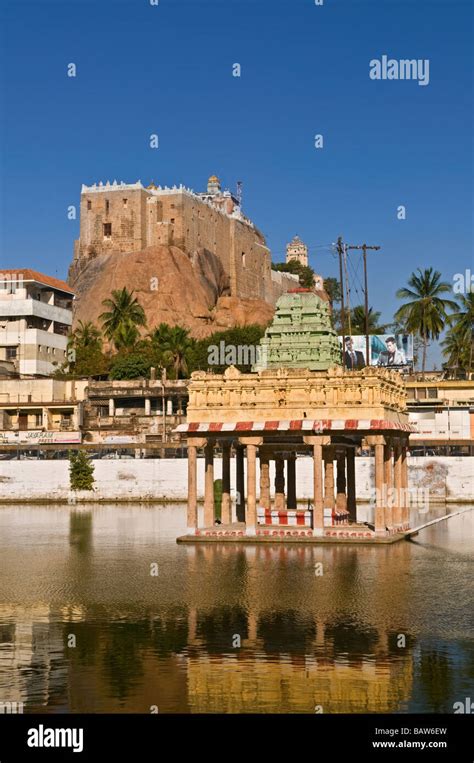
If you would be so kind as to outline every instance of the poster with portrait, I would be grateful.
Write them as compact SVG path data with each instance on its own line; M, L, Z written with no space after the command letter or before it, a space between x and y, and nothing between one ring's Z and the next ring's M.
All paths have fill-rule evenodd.
M348 369L357 370L367 365L397 368L402 370L413 366L413 334L375 334L369 336L369 355L368 364L366 360L366 335L339 336L339 340L341 347L344 366Z

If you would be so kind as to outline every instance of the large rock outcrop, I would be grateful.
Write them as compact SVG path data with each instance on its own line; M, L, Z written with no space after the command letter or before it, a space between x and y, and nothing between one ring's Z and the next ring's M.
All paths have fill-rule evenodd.
M219 259L207 250L190 256L177 247L164 245L145 249L139 252L103 254L87 261L79 271L71 271L70 282L76 293L74 316L74 326L79 320L92 321L100 327L99 315L104 311L103 300L110 297L112 290L124 288L133 289L146 314L149 330L162 322L187 327L194 338L201 338L219 330L253 323L268 324L274 314L273 306L261 300L241 299L229 295L228 281Z

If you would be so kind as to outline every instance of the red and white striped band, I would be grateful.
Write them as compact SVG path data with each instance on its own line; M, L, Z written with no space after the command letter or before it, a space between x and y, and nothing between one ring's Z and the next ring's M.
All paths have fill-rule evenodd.
M417 431L411 424L384 420L353 419L341 420L312 420L304 419L302 420L251 421L226 422L182 423L173 432L180 433L201 433L234 432L261 432L282 431L289 432L306 431L310 432L343 431L362 431L385 430L398 431L410 433Z

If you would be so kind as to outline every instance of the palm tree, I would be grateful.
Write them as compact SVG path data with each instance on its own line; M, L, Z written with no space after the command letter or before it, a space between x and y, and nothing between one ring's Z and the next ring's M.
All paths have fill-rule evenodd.
M194 341L189 335L189 331L179 326L172 327L162 322L150 335L151 341L158 349L164 366L172 369L173 376L177 379L188 374L188 366L191 352L194 346Z
M449 321L451 328L447 335L452 333L464 348L465 360L469 371L472 370L474 335L474 291L470 291L463 295L457 296L457 311L449 316Z
M438 339L448 320L447 309L455 310L458 306L454 301L442 298L442 295L452 291L450 283L441 281L441 273L430 267L422 271L421 267L408 278L408 287L403 287L396 292L396 296L400 299L408 299L409 301L402 305L395 314L395 320L401 322L406 326L406 330L421 337L423 349L422 358L422 377L424 378L426 363L426 353L429 339Z
M365 321L365 309L364 305L356 305L351 311L351 329L353 334L366 334ZM369 308L368 313L368 334L383 334L389 324L379 324L380 312L373 311L373 308Z
M134 292L124 287L120 290L113 290L111 298L104 300L102 304L110 310L102 313L99 317L103 324L105 334L110 341L113 341L116 348L127 346L128 347L132 346L131 341L134 336L133 344L139 335L138 326L146 326L146 318L145 313L137 298L133 296Z
M68 336L68 349L76 347L79 345L83 347L100 347L101 341L101 334L98 328L90 321L84 322L79 319L76 329Z
M443 354L447 359L446 368L455 378L459 370L469 365L469 348L466 344L464 337L459 334L452 328L447 333L445 339L440 343L443 348Z

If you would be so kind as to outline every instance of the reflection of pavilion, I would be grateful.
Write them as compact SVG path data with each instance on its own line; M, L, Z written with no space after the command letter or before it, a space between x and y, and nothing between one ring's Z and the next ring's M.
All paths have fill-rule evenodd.
M327 306L315 293L300 290L279 300L274 321L262 343L264 360L259 362L257 373L242 374L232 366L222 375L195 371L190 384L187 423L177 428L188 436L188 534L182 540L244 540L250 536L257 540L332 540L389 542L402 537L409 524L408 508L403 499L407 485L406 450L410 429L406 409L404 385L398 373L385 369L367 368L346 373L334 360L337 354L337 338L330 324ZM304 513L297 510L297 457L298 453L310 453L313 459L313 507L311 528L292 528L258 527L256 463L258 456L260 469L259 503L267 522L271 522L270 459L275 461L273 513L280 525L306 525ZM374 450L376 507L374 527L356 523L355 449L363 445ZM222 527L215 529L214 484L213 462L216 445L222 449ZM197 499L197 451L202 448L205 459L204 528L198 528ZM231 499L231 450L236 454L235 483L237 499L234 514Z
M314 712L318 705L323 713L364 712L404 712L411 697L414 671L411 637L407 635L407 647L402 649L397 645L397 633L408 633L406 604L410 579L399 575L400 568L409 569L411 549L408 544L375 548L368 545L358 548L339 545L263 545L234 547L230 545L201 544L187 547L188 578L191 582L186 594L188 609L187 681L189 706L192 712ZM370 590L370 612L364 615L364 605L354 613L354 597L363 598ZM324 560L325 576L318 578L314 575L314 563ZM238 565L241 591L234 590ZM237 633L241 638L241 646L235 647L233 639ZM387 588L391 586L390 601L387 605Z

